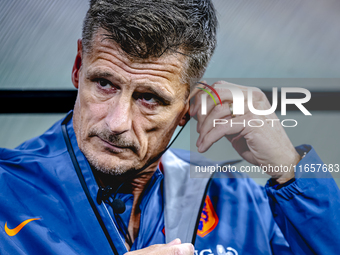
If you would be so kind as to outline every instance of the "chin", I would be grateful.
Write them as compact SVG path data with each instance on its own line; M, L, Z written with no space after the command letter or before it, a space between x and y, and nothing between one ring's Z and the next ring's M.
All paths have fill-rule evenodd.
M129 172L134 170L136 165L138 165L138 163L133 160L129 159L120 159L118 155L114 155L106 153L100 153L98 156L98 153L88 152L84 149L83 153L87 159L92 168L103 173L113 175L122 175Z
M106 174L115 175L122 175L133 170L134 170L133 164L127 164L127 161L125 164L121 162L120 163L107 161L103 161L95 159L88 159L89 162L92 167L96 170Z
M91 143L83 142L79 147L82 152L93 169L102 172L106 174L117 175L121 175L125 173L134 168L135 164L133 155L122 155L126 153L112 153L106 149L96 147Z

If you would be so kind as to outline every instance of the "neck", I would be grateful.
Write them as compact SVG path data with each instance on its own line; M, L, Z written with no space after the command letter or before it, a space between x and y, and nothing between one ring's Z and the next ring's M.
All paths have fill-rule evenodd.
M96 170L93 170L97 183L100 186L105 187L109 185L111 187L115 190L123 183L125 184L119 189L119 192L124 193L128 193L133 194L134 198L131 212L130 219L128 226L128 230L133 242L137 238L139 229L140 221L140 208L139 206L141 202L143 192L149 181L157 169L157 167L159 160L148 167L142 171L134 175L133 174L116 176L106 174ZM126 243L127 250L130 250L132 248Z
M92 168L96 181L98 185L103 187L110 186L115 191L123 182L124 184L119 190L120 193L128 193L136 195L142 192L151 178L154 173L157 169L158 161L149 166L145 169L140 172L136 173L128 173L120 175L112 175L101 172Z

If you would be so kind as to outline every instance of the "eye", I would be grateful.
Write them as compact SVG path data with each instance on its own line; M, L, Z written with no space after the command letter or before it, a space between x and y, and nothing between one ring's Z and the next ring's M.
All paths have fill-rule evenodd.
M154 95L150 93L144 93L146 94L141 94L140 98L147 102L147 103L154 104L159 103L155 95Z
M139 102L144 106L152 109L160 105L163 105L163 103L160 97L152 93L148 93L136 92L133 94L133 98Z
M105 79L98 79L97 82L100 86L100 87L105 88L110 88L112 87L112 83L109 81Z

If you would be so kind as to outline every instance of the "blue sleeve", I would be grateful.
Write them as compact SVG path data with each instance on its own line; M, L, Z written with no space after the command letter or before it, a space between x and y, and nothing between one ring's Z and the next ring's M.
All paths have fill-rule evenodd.
M307 172L303 170L303 165L319 164L323 163L312 147L307 145L297 147L297 151L301 154L307 152L306 156L299 162L295 175L295 181L286 186L279 189L271 186L269 181L265 187L269 200L271 209L275 220L282 232L290 247L291 251L295 254L340 254L340 191L329 172L323 172L321 168L319 172ZM273 250L274 254L281 254L279 250ZM302 172L300 172L300 164L302 167Z

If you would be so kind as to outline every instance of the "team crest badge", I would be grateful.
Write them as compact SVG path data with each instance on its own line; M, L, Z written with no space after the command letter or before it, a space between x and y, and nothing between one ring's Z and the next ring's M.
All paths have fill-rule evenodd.
M206 196L206 197L199 224L197 234L199 235L197 236L203 237L210 233L217 225L219 220L217 215L214 209L211 201L209 196Z

